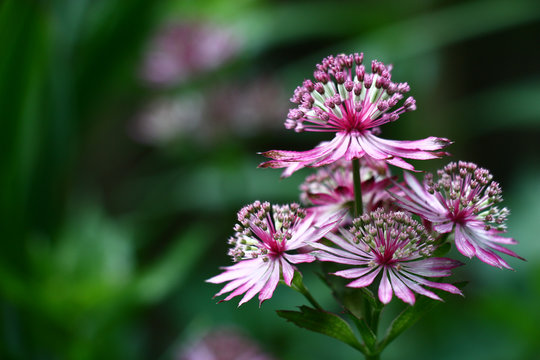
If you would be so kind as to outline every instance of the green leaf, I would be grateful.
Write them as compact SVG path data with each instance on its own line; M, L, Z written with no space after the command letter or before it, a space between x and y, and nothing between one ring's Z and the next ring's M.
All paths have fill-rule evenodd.
M300 327L332 337L343 342L364 353L367 352L366 348L357 340L352 330L347 322L337 315L332 313L308 307L309 306L301 306L299 311L278 310L277 314L281 317L295 324Z
M429 298L425 296L421 296L417 300L414 306L409 306L396 317L390 325L386 335L379 345L379 352L383 350L386 346L404 331L413 325L425 314L435 307L440 301ZM461 289L468 283L466 282L461 282L454 284L454 285ZM442 297L445 292L443 291L434 289L433 292Z

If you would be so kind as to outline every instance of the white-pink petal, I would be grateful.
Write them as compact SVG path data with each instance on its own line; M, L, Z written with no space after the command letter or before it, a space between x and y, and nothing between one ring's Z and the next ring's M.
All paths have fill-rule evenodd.
M381 281L379 286L378 293L379 298L382 303L387 304L391 301L393 292L392 289L389 278L388 277L386 268L384 268L382 276Z
M374 270L362 276L356 280L351 282L347 285L347 287L351 287L358 288L369 286L374 280L379 273L381 269L381 267L377 267L372 269Z

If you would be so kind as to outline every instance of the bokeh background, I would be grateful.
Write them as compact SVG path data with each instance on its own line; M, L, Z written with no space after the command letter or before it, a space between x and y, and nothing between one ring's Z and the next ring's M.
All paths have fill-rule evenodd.
M509 259L516 272L493 269L473 258L454 278L468 281L465 298L451 297L388 347L383 359L539 359L540 347L540 33L540 2L536 0L390 1L149 0L5 0L0 2L0 353L1 359L352 359L362 357L339 342L297 328L274 315L276 309L292 309L305 301L290 289L280 286L274 297L259 309L255 300L237 309L235 302L216 304L212 296L220 287L203 282L230 262L225 253L238 208L257 199L280 203L298 201L298 186L309 171L300 172L285 180L279 180L280 171L255 168L263 159L256 152L274 149L309 149L325 136L293 133L282 128L293 89L312 74L315 64L329 54L363 51L367 58L394 64L393 79L409 82L419 109L383 129L385 138L417 139L432 135L453 139L452 158L473 161L491 170L504 189L505 203L511 210L508 233L521 242L513 248L528 261ZM306 283L323 303L331 307L332 298L307 266ZM420 169L433 170L447 163L447 159L417 163ZM400 310L395 300L389 312ZM222 357L207 357L215 351Z

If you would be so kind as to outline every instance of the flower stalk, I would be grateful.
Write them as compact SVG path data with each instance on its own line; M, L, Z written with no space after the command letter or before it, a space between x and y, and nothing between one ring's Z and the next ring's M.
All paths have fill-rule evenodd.
M353 172L354 192L355 201L354 204L354 216L355 218L361 215L363 212L362 193L361 188L360 167L360 163L359 159L354 158L352 161Z
M296 270L293 280L291 284L291 288L295 290L304 296L309 302L314 307L319 310L324 310L322 307L315 299L304 284L302 274L297 271Z

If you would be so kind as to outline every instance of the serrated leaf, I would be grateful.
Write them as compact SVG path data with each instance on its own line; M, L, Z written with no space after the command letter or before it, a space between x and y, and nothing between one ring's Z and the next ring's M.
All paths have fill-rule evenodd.
M422 295L417 300L414 306L409 306L396 317L390 325L386 335L379 345L379 351L381 351L392 341L404 331L416 323L421 317L432 309L441 302ZM442 297L446 292L437 289L433 289L433 292ZM461 289L468 283L466 282L461 282L454 284L454 285Z
M337 315L332 313L311 308L307 306L301 306L300 311L278 310L277 314L281 317L291 322L300 327L323 334L341 341L364 353L367 352L366 348L358 341L352 330L347 322Z

